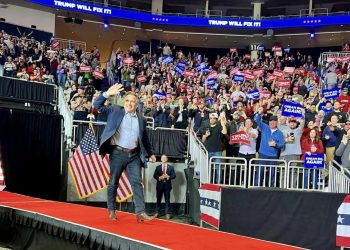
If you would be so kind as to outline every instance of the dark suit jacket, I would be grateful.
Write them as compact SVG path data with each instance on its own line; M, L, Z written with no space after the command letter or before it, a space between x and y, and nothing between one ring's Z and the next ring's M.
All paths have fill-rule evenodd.
M99 112L107 115L107 123L101 137L100 143L100 147L99 151L102 156L106 154L111 153L112 149L110 142L111 137L115 134L116 131L119 127L122 121L125 114L124 108L117 106L103 106L106 99L102 94L94 101L94 106ZM139 140L138 142L140 150L139 154L144 167L148 167L147 166L146 156L154 155L152 146L149 140L146 128L146 121L144 117L137 113L139 124Z
M171 189L172 187L171 180L176 178L176 175L173 166L167 164L166 174L169 176L169 180L167 180L159 181L159 177L163 175L162 166L163 165L158 165L155 170L153 177L157 180L157 185L156 187L157 189L162 188L167 188Z

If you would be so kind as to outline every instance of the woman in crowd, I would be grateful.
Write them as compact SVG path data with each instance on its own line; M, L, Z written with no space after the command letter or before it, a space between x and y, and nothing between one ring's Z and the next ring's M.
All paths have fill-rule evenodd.
M319 132L317 128L311 128L308 137L303 140L301 145L302 151L302 160L306 159L305 158L305 155L318 154L322 154L324 153L324 149L323 144L319 137ZM315 187L316 189L317 181L317 180L320 176L320 171L315 169L305 169L304 172L304 183L303 188L308 189L310 185L311 183L314 189Z

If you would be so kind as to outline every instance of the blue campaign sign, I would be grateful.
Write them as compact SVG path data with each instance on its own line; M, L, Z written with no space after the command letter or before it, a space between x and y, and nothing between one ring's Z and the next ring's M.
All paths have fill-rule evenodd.
M256 90L252 90L248 92L247 91L247 95L248 99L255 100L259 100L260 96L260 94L259 90L255 89Z
M230 18L202 18L181 16L161 15L155 15L143 12L110 7L106 7L102 5L94 4L89 4L84 2L53 0L28 0L34 3L57 9L62 9L70 11L75 11L103 16L103 17L116 18L131 20L141 22L152 23L160 25L171 25L205 27L226 28L259 29L281 28L302 27L314 27L335 25L350 24L350 20L349 15L318 16L314 17L297 18L269 19L256 21L248 19Z
M341 90L338 88L334 88L330 89L327 89L322 91L322 95L325 99L329 100L330 99L334 99L338 97L340 93Z
M290 116L297 117L303 117L303 108L300 104L287 101L284 101L283 105L282 106L282 116L283 116L292 117Z
M243 83L244 81L244 75L242 74L235 74L233 79L235 82L239 82Z
M305 168L325 168L325 165L324 154L310 154L312 155L305 154L304 165Z
M258 45L257 48L258 51L264 51L265 50L265 46L263 45Z
M164 64L168 64L173 62L174 58L171 56L166 56L162 58L162 63Z

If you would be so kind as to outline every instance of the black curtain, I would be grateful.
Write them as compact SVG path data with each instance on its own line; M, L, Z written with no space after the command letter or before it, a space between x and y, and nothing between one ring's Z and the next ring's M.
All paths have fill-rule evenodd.
M31 196L54 200L58 199L60 188L60 163L61 141L61 121L62 117L58 115L47 115L19 110L4 109L0 109L0 147L5 176L6 190Z
M220 230L227 232L266 240L283 243L310 249L337 249L335 245L337 217L337 210L347 194L328 193L320 192L308 192L262 189L252 189L222 188L220 220Z

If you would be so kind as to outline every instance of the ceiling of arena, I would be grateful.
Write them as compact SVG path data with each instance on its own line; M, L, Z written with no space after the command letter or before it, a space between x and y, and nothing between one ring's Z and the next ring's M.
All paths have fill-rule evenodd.
M159 26L148 24L141 24L141 28L132 21L117 19L109 19L111 26L107 29L103 29L101 24L104 20L100 16L77 13L68 13L67 11L50 9L50 11L55 13L57 17L56 32L59 36L66 38L74 34L74 39L81 40L86 40L88 35L101 37L106 36L112 40L128 41L132 43L136 40L142 40L147 41L152 39L156 39L181 46L221 48L228 48L232 47L245 48L252 44L263 44L267 47L271 47L276 44L286 47L296 48L313 47L339 46L345 42L350 41L350 26L336 26L319 28L315 30L316 34L315 38L310 38L310 29L275 29L273 36L267 35L266 30L239 30L212 28L198 28L175 26ZM295 0L291 1L279 0L265 0L262 9L270 9L283 7L287 10L293 8L298 8L300 9L308 7L308 0ZM212 6L219 6L241 9L249 9L249 13L252 13L252 8L251 1L220 0L208 0ZM314 8L329 8L329 12L341 5L343 11L350 10L350 1L338 0L313 0ZM121 0L122 6L127 6L142 9L141 5L150 4L151 0ZM64 23L63 18L65 16L75 17L86 20L82 25L71 23ZM186 0L164 0L164 6L171 5L185 6L190 1ZM27 6L33 8L49 10L47 8L32 4L28 4L26 1L12 0L11 3ZM194 4L198 6L205 4L205 0L192 0L190 5ZM115 4L116 0L109 0ZM88 30L94 32L85 32Z

